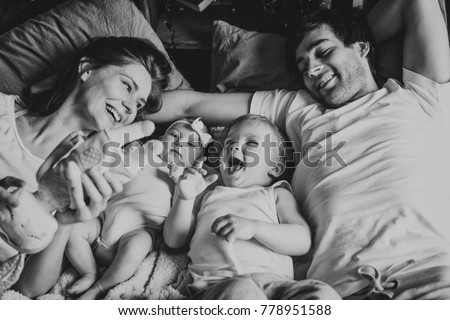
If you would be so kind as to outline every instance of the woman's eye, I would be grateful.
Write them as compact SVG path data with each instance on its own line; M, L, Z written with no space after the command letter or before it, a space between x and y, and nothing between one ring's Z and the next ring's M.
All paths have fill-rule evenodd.
M247 144L248 146L253 147L258 147L259 145L260 144L256 141L248 141Z
M122 82L127 92L130 93L131 91L131 86L125 81Z

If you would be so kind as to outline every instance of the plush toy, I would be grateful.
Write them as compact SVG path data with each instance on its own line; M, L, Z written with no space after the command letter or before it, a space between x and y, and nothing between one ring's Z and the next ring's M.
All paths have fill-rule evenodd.
M19 203L17 207L11 208L0 202L0 292L11 285L17 277L11 280L12 272L23 266L23 258L20 258L20 254L31 254L43 250L51 241L57 229L58 223L51 213L55 211L63 211L69 209L74 209L69 195L64 163L71 161L77 164L80 175L94 166L100 166L102 170L109 170L124 183L133 178L148 162L148 157L162 152L162 144L158 141L150 141L140 148L135 148L124 154L122 146L126 143L150 135L154 129L154 125L149 120L115 129L102 131L87 137L82 132L74 132L64 139L49 156L37 172L38 190L34 193L30 193L24 188L18 188L9 191L18 197ZM127 162L123 161L126 154Z

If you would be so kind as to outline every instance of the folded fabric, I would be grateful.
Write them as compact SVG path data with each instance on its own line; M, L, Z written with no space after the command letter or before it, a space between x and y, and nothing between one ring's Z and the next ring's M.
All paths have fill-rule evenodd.
M47 12L27 21L21 25L0 36L0 92L8 94L16 94L26 99L29 86L61 71L81 47L85 46L89 39L96 37L109 36L133 36L148 39L159 49L168 56L160 40L142 14L130 0L117 0L113 1L101 0L76 0L65 2ZM168 89L183 88L191 88L188 83L171 61L173 71L170 75L170 84Z

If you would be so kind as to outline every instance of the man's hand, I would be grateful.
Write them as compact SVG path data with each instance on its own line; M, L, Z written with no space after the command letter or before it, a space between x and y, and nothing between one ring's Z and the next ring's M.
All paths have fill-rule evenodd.
M211 227L211 231L218 236L229 242L232 242L237 239L246 240L252 239L255 234L255 221L237 216L232 214L228 214L223 216L216 219L213 223Z
M201 193L210 185L217 180L218 177L216 173L206 177L207 171L202 168L203 161L197 161L193 168L186 168L183 173L178 180L178 187L179 195L180 199L186 200L190 200L194 199Z

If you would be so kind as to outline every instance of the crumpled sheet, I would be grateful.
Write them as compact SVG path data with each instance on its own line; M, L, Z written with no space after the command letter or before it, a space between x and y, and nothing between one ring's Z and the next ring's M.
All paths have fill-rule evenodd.
M161 238L158 238L155 244L154 250L148 254L135 273L130 279L119 284L110 290L103 299L110 300L131 300L140 299L162 300L187 299L187 284L191 283L192 279L187 269L189 259L186 252L173 253L169 253ZM78 274L72 267L68 267L60 276L57 282L47 294L37 297L38 300L54 300L77 299L74 296L66 295L65 290L67 288L79 278ZM29 298L11 289L0 293L1 300L21 300ZM102 273L106 268L101 268Z

